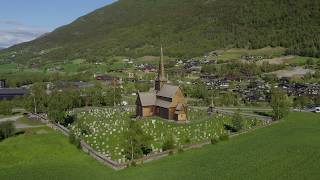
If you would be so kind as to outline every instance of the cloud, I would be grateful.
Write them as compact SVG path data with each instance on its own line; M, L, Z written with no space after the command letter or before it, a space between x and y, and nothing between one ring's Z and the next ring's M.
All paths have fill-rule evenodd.
M0 47L5 47L5 48L10 46L24 42L30 41L48 32L48 30L43 28L33 26L29 26L19 22L8 20L0 20Z
M0 20L0 24L9 25L19 26L23 26L25 25L17 21L11 20Z

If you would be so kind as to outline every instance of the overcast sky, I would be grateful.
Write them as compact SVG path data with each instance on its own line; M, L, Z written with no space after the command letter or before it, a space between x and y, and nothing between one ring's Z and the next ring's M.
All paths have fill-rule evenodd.
M98 8L102 7L115 1L116 0L0 0L0 47L8 47L12 45L31 40L43 34L44 33L49 32L60 26L67 24L71 22L77 18L90 12Z

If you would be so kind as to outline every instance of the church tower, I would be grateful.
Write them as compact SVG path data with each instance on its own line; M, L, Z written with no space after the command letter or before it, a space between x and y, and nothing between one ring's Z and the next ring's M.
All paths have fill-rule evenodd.
M159 64L158 75L155 81L155 89L156 91L160 91L160 90L163 86L163 85L167 83L167 80L165 76L164 64L163 59L164 59L163 56L163 49L161 45L161 56Z

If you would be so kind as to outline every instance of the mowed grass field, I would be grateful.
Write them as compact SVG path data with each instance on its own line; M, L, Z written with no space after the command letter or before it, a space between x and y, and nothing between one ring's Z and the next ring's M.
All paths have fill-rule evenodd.
M260 179L300 179L316 180L320 179L320 116L316 114L306 113L292 113L289 117L282 121L269 127L261 129L235 137L225 142L221 142L216 145L208 145L200 149L192 150L143 165L138 167L131 168L120 171L115 171L98 163L87 155L69 144L67 138L47 128L38 130L0 142L0 180L13 179L64 179L68 180L77 179L135 179L139 180L144 179L160 180L167 179Z

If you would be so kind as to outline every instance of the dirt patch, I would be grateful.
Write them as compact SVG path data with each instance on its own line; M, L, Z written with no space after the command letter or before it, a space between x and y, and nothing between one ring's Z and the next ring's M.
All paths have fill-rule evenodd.
M281 70L273 72L270 74L275 74L278 78L282 78L284 77L288 78L295 77L302 77L307 74L310 73L312 74L316 72L314 71L309 69L305 69L301 67L296 67L291 69L285 70Z
M159 59L159 57L153 56L144 56L140 58L137 60L146 61L154 61Z
M275 65L279 64L283 64L287 62L289 60L294 58L294 56L283 56L285 57L280 57L269 59L265 59L263 60L258 62L259 65L262 65L263 62L268 62L270 64L277 64Z

